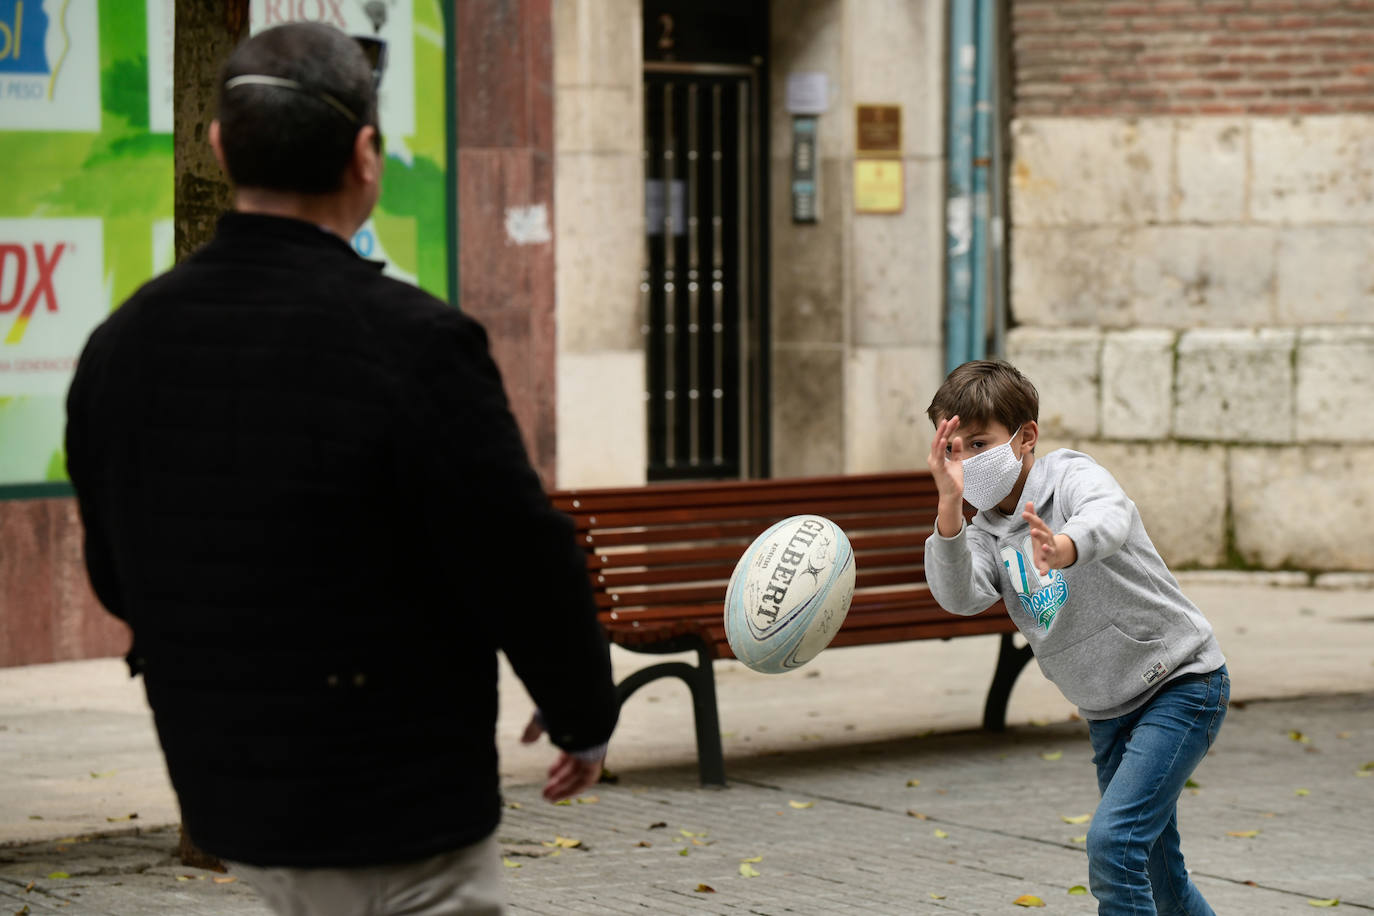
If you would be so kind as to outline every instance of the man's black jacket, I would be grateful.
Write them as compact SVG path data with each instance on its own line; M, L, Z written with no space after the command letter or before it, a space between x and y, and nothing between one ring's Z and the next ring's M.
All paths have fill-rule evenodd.
M340 239L306 222L237 213L225 216L212 243L177 268L144 286L94 332L80 360L68 399L67 459L86 529L86 560L93 587L107 609L127 621L186 828L201 848L225 858L263 865L353 865L413 860L481 840L497 827L500 809L496 748L497 648L503 649L543 713L554 742L571 751L606 742L617 718L607 650L569 519L553 510L527 457L481 326L420 290L384 276Z

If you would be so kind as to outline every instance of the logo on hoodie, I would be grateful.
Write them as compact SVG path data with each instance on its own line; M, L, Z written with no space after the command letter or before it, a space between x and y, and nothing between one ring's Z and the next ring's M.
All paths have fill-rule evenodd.
M1034 556L1034 545L1031 537L1027 535L1023 540L1019 549L1010 545L1003 546L1000 552L1012 586L1017 596L1020 608L1034 619L1037 625L1048 632L1058 612L1067 600L1069 593L1067 582L1058 570L1051 570L1043 577L1036 569L1030 558Z

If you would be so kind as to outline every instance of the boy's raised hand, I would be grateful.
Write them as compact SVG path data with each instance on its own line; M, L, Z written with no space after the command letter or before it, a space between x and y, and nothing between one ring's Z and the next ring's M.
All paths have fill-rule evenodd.
M1072 565L1077 559L1076 547L1067 535L1053 533L1047 524L1035 513L1033 502L1027 502L1021 517L1028 523L1034 547L1034 554L1032 561L1038 573L1043 576L1048 574L1051 569L1062 569Z
M958 415L939 421L928 458L928 466L938 490L939 500L937 519L937 529L943 537L952 537L960 532L963 523L962 504L964 485L962 462L963 456L963 438L952 436L960 424Z

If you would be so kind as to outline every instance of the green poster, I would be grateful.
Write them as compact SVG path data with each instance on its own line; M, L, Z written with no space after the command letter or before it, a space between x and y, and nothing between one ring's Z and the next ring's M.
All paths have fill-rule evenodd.
M0 0L0 157L6 173L0 184L0 487L66 480L63 441L65 394L77 356L91 330L114 307L173 261L172 0ZM381 200L372 218L352 240L360 255L388 262L388 272L448 298L446 59L444 18L437 0L252 0L249 13L254 31L285 21L325 20L352 34L376 35L388 41L388 65L382 88L381 117L388 155Z

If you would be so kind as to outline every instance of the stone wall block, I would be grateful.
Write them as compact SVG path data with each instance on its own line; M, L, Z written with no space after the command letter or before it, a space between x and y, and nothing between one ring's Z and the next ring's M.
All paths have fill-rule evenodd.
M844 414L846 450L845 473L868 473L925 467L934 430L925 410L943 378L943 350L937 345L904 347L857 347L850 354L847 365Z
M1290 442L1294 440L1293 401L1294 379L1293 365L1296 331L1270 328L1257 330L1202 329L1184 333L1178 342L1173 431L1179 438L1241 442Z
M790 181L787 166L775 159L772 171L772 314L771 336L776 343L841 343L847 326L846 278L848 273L846 255L848 227L845 202L848 198L848 162L833 159L821 161L820 220L814 224L793 224L790 218Z
M906 199L909 203L903 213L891 215L857 215L853 217L854 341L857 345L908 346L941 339L943 315L944 224L937 203L943 199L944 177L942 163L910 159L904 163Z
M1235 447L1230 450L1230 491L1236 547L1246 562L1267 568L1290 567L1318 570L1374 570L1374 476L1368 472L1374 465L1374 446L1351 445L1341 448L1283 447Z
M1374 132L1369 115L1334 115L1303 118L1258 118L1251 121L1251 218L1265 222L1294 224L1374 222Z
M1225 561L1227 481L1227 462L1225 446L1184 444L1174 442L1145 444L1090 441L1076 445L1109 470L1137 506L1147 532L1166 563L1172 566L1216 566Z
M642 268L644 203L639 156L560 154L556 159L556 285L559 344L561 352L594 352L606 350L637 350L642 348L639 283Z
M572 85L628 88L642 83L642 5L640 0L553 0L553 23L555 39L554 76L558 88ZM642 123L642 114L634 125Z
M1151 325L1178 328L1205 327L1250 327L1273 323L1275 292L1275 257L1278 230L1262 226L1154 226L1142 228L1135 236L1134 245L1126 254L1130 264L1129 277L1114 277L1116 283L1125 283L1131 295L1135 325Z
M1100 367L1102 333L1094 329L1073 329L1051 330L1024 327L1013 329L1007 337L1008 360L1024 373L1038 389L1040 406L1039 423L1043 435L1096 437L1100 430Z
M645 359L642 351L610 351L598 353L563 353L558 360L557 397L558 447L557 488L637 485L645 483L647 463L647 421L645 391Z
M1337 327L1312 327L1301 329L1298 340L1296 396L1297 418L1297 437L1299 441L1353 442L1374 442L1374 325Z
M1010 292L1012 315L1018 324L1044 326L1095 326L1107 328L1126 328L1135 324L1134 295L1129 283L1131 276L1131 253L1138 248L1138 231L1121 227L1016 227L1011 235Z
M1013 222L1018 226L1077 225L1136 225L1164 220L1169 213L1173 148L1173 123L1160 119L1095 118L1091 119L1036 118L1013 120L1010 189Z
M1292 226L1279 229L1277 253L1277 320L1286 325L1321 324L1374 324L1374 225L1350 225L1346 226Z
M1174 332L1160 328L1107 333L1103 341L1102 362L1102 436L1131 440L1168 438L1171 431L1173 394Z
M1180 119L1175 125L1176 177L1171 200L1173 217L1178 220L1198 223L1243 222L1246 218L1246 194L1248 129L1244 120L1205 117Z
M837 474L844 472L844 444L841 432L845 427L845 353L840 345L810 346L775 345L772 354L772 470L775 478Z

